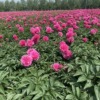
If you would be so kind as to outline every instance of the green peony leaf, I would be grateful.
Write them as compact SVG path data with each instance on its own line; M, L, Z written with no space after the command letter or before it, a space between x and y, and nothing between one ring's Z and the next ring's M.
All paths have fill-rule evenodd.
M97 100L100 100L100 87L99 87L95 85L94 88L94 90Z
M34 96L32 100L39 100L44 94L41 92L38 93L38 94Z
M83 75L79 77L77 81L78 82L83 82L87 80L87 78Z
M84 89L86 89L92 87L94 85L90 82L92 81L87 81L87 82L84 87Z
M66 99L71 100L75 99L73 98L75 97L71 94L70 94L66 96Z

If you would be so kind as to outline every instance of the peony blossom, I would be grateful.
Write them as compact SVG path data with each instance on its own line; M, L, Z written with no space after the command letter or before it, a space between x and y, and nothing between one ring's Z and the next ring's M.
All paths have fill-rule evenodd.
M20 58L22 59L20 60L22 65L26 67L30 66L32 63L32 57L28 55L24 55Z
M19 28L20 26L20 24L16 24L16 28Z
M15 34L14 33L13 38L16 42L18 40L18 36Z
M47 36L43 36L43 41L47 42L48 40L49 42L49 37Z
M67 37L67 41L70 43L73 43L74 41L74 37L70 37L68 39Z
M20 26L19 28L18 26L18 31L20 32L24 32L24 28Z
M36 34L30 39L36 44L39 42L40 38L40 34Z
M34 27L36 28L32 27L31 26L30 31L33 35L41 33L40 32L40 27Z
M0 39L4 38L3 37L3 35L0 35Z
M63 58L68 59L70 59L72 57L72 53L71 50L66 50L65 54L64 52L63 54L62 52Z
M31 47L35 44L34 43L31 39L27 39L26 44L27 47Z
M58 72L59 71L61 70L63 66L62 65L58 63L55 63L51 65L51 66L53 70Z
M54 24L54 28L58 31L62 31L63 28L62 28L58 22Z
M33 60L33 61L37 61L40 57L40 55L38 51L34 49L28 49L27 52L27 54L31 56Z
M46 32L48 33L52 33L53 32L52 28L48 26L47 28L46 26Z
M58 34L61 38L63 35L63 33L62 32L58 32Z
M33 48L29 48L27 51L28 56L31 52L35 51L33 52L35 52L37 51Z
M90 32L91 35L95 35L98 31L96 28L95 29L91 29Z
M88 40L88 38L84 37L86 38L82 38L83 43L84 42L87 42Z
M66 28L67 24L66 23L62 23L62 27L65 28Z
M66 35L67 38L73 37L75 34L74 33L70 31L71 32L67 32Z
M19 44L21 47L25 47L26 45L26 40L21 40L20 39Z
M64 52L62 53L66 52L67 49L68 51L69 47L64 41L61 41L60 44L59 48L61 52Z
M63 58L68 59L70 59L72 57L72 53L70 49L69 51L69 46L63 41L61 41L60 44L59 48L63 57Z

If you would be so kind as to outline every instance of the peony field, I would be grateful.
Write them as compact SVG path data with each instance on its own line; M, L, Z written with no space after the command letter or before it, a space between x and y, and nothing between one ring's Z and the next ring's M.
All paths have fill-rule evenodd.
M100 9L78 9L74 10L58 10L36 11L20 11L0 12L0 100L100 100Z

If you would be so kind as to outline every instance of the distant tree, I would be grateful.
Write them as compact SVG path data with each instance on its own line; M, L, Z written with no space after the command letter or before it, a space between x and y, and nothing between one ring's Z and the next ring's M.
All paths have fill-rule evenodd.
M55 9L55 4L53 3L56 3L52 0L49 0L46 5L46 10L51 10Z
M38 10L39 8L39 0L34 0L33 3L33 10Z
M6 0L4 6L5 6L4 9L6 11L10 11L10 4L9 0Z
M75 3L75 8L76 8L80 9L81 7L81 0L76 0Z
M0 11L4 11L5 10L5 6L3 2L0 2Z
M27 0L27 9L29 10L33 10L34 6L33 8L33 2L35 1L31 0Z
M21 3L18 1L16 4L15 9L18 10L16 11L21 10Z
M77 9L84 8L82 9L87 8L99 8L100 6L100 0L21 0L17 2L14 1L16 0L7 0L4 2L0 2L0 11L5 11L20 10L48 10L57 9L55 10L64 9Z
M21 2L20 6L21 4L21 10L27 10L27 4L25 0L21 0L20 4Z
M11 0L9 6L10 4L10 10L13 11L16 9L15 6L16 5L14 0Z
M61 9L68 9L68 0L62 0L61 3Z
M45 10L46 4L47 4L47 0L38 0L40 1L39 4L39 9L41 10Z
M57 9L61 9L61 0L55 0L55 8Z

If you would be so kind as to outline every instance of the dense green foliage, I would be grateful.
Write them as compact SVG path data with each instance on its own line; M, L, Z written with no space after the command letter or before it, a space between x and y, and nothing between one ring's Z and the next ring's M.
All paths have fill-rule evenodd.
M88 8L99 8L100 6L100 0L21 0L17 2L16 2L13 0L9 1L9 0L4 1L6 2L0 2L0 11L9 11L24 10L52 10L57 9L55 10L60 9L73 9Z

